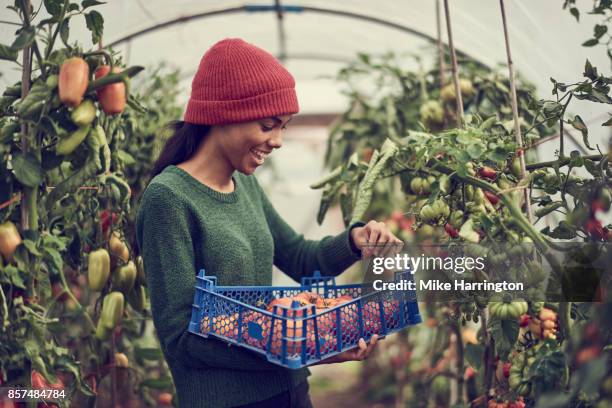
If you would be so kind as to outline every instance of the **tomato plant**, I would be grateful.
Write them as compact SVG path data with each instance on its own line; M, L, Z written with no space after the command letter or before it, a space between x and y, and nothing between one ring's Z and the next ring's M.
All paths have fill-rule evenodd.
M559 403L542 406L583 406L598 395L592 384L598 385L611 369L604 359L610 355L601 349L610 343L609 325L604 340L595 344L585 343L576 327L591 319L600 319L608 305L597 307L588 302L610 295L593 267L595 260L608 257L611 225L607 225L611 189L609 156L593 147L587 125L579 115L569 115L568 106L576 100L609 105L611 79L586 60L582 79L564 82L553 79L552 101L539 98L528 83L517 80L518 122L524 145L518 144L513 123L509 81L506 76L468 60L463 64L460 91L465 101L463 126L456 128L455 86L439 84L436 70L404 71L391 56L377 59L362 54L360 61L341 71L339 78L347 82L352 103L330 133L327 158L331 173L312 186L323 189L321 212L339 201L346 223L371 217L370 207L385 199L377 190L379 184L386 186L388 195L404 194L404 200L395 200L392 206L413 219L411 240L417 245L433 240L460 249L467 255L485 257L493 268L526 283L525 299L513 296L497 298L485 292L457 294L443 306L426 297L424 307L433 322L434 339L429 348L427 369L406 368L415 375L432 375L436 378L413 383L414 393L434 393L437 403L448 395L437 376L451 368L462 373L466 363L478 372L478 382L470 384L472 405L477 406L488 400L489 406L533 406L557 395ZM559 139L559 146L556 160L538 161L533 146ZM586 153L565 150L564 131L568 126L580 133ZM479 344L462 344L460 326L472 323L479 327ZM379 86L369 93L357 88L359 76L371 75ZM455 402L464 402L464 379L455 378L459 390ZM591 383L588 393L579 394L577 380ZM584 365L600 370L588 380ZM524 153L527 162L524 175L519 157ZM384 217L396 223L390 207ZM481 280L485 277L468 274L469 280ZM360 151L371 150L367 162ZM548 226L539 226L544 217ZM554 301L547 296L559 294ZM611 126L609 119L601 125Z

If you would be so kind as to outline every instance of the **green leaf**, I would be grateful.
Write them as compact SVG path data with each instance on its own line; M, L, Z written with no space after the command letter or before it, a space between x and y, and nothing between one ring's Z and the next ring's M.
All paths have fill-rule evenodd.
M103 33L104 24L104 20L102 16L99 12L93 10L85 14L86 24L87 28L91 31L92 35L92 42L95 44L99 43L100 40Z
M43 171L40 164L34 155L30 154L26 156L19 153L14 156L12 164L13 164L13 171L17 179L22 185L33 188L38 186L43 180Z
M586 159L584 162L585 167L589 173L596 177L601 177L601 169L598 164L597 165L594 161Z
M60 273L63 267L63 260L61 255L59 251L55 249L48 246L44 246L45 259L48 267L51 272L58 274Z
M479 344L475 345L470 343L466 344L465 355L468 363L477 371L479 370L482 365L484 350L484 346Z
M585 67L583 75L588 78L592 80L596 80L598 75L597 73L597 69L593 67L588 59L587 58L585 65Z
M162 360L163 356L160 349L154 348L140 347L136 346L134 349L134 355L136 359L141 360L147 360L158 361Z
M23 28L23 29L14 41L12 45L11 44L11 49L17 51L22 49L32 44L35 38L35 34L36 34L34 25Z
M505 359L509 354L518 338L519 332L519 323L515 320L507 320L491 319L489 322L489 329L492 336L495 340L495 343L500 355L500 358Z
M38 257L42 256L42 255L38 249L36 243L33 241L26 239L23 241L24 246L27 248L30 253Z
M502 332L505 339L510 345L514 345L518 338L520 328L519 323L516 319L511 320L507 319L501 320Z
M24 282L18 269L14 266L9 264L9 265L5 266L3 272L5 275L9 277L12 284L17 287L22 289L26 289L25 283Z
M123 164L128 166L132 165L136 163L136 161L132 155L125 151L121 149L117 152L119 158L123 163Z
M10 47L3 44L0 44L0 59L5 60L16 61L18 56L18 52Z
M590 39L583 43L582 46L589 47L591 47L597 45L599 43L598 39L594 38L592 39Z
M44 0L44 6L48 13L54 17L58 17L61 13L62 5L64 1L62 0Z
M89 7L105 4L105 2L95 1L97 0L85 0L81 2L81 6L83 10Z
M591 149L589 150L595 150L589 145L588 138L588 129L586 125L579 115L576 115L572 121L570 121L570 123L575 129L579 130L582 134L583 141L587 148Z
M579 21L580 14L579 10L575 7L571 7L573 8L570 8L570 13L575 17L577 22Z
M508 151L502 146L497 145L492 151L488 152L487 157L489 160L496 161L501 161L506 159L508 155Z
M564 239L571 239L576 237L576 231L575 227L571 226L565 221L560 221L559 225L555 229L551 231L546 231L542 230L542 232L553 238Z
M59 33L60 33L60 37L64 44L67 44L69 39L69 18L65 18L62 22Z
M603 25L596 24L594 28L594 37L597 39L601 38L608 30L607 26Z
M474 143L467 146L466 150L468 154L469 154L472 159L479 159L482 155L483 154L485 149L484 148L481 144L477 143Z

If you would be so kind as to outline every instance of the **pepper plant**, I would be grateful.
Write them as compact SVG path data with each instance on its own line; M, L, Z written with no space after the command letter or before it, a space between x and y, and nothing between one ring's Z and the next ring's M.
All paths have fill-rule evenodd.
M131 206L131 189L126 179L126 165L134 163L121 147L127 144L123 130L128 119L134 124L145 108L130 92L130 79L144 69L138 66L126 67L117 53L101 46L104 18L95 8L102 2L92 1L45 0L35 9L29 1L16 0L9 8L21 20L12 44L0 44L0 58L20 66L22 80L6 88L0 100L0 284L0 385L65 389L64 406L72 400L91 405L96 398L98 384L110 387L109 398L113 406L117 402L118 390L129 386L126 375L140 383L138 390L151 405L155 405L153 390L171 391L172 384L158 347L134 342L146 329L147 313L146 292L141 259L137 257L126 232ZM70 38L70 23L83 17L95 48L88 50ZM126 367L126 355L118 351L126 351L137 364Z

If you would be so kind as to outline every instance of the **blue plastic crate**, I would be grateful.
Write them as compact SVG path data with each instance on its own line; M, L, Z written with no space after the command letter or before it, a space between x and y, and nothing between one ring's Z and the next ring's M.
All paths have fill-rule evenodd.
M360 337L368 341L375 333L382 337L422 321L414 291L374 291L371 286L359 284L345 285L336 285L334 277L323 277L317 270L312 277L303 278L300 286L275 287L271 286L218 286L216 276L206 276L202 268L197 277L196 288L189 331L206 338L211 335L230 343L245 347L265 356L270 362L293 369L304 367L357 346ZM291 305L276 305L270 311L265 308L275 298L292 297L302 292L312 292L322 299L336 298L345 295L345 303L326 309L317 308L313 305L303 306L294 300ZM396 272L395 281L414 280L410 271Z

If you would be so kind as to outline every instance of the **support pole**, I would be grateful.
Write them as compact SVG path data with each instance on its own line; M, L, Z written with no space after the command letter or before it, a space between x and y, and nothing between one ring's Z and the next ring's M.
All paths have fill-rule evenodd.
M504 0L500 0L500 4L505 42L507 57L511 95L511 99L513 116L515 136L517 145L517 154L520 164L520 176L521 180L524 180L526 176L526 167L524 155L522 136L520 126L520 121L518 113L518 106L516 92L515 76L513 62L511 54L505 9ZM524 192L527 217L530 222L534 221L531 206L529 189L525 187Z
M22 101L26 97L30 90L31 70L31 46L27 46L22 51L22 72L21 89ZM25 187L21 196L21 203L20 208L21 214L21 228L25 230L30 228L30 205L33 198L35 198L36 191L33 188ZM29 127L25 121L21 122L21 149L24 156L28 154L29 148L28 139ZM24 0L22 9L24 22L29 25L31 3L30 0Z
M286 48L286 36L284 26L284 16L283 11L280 0L275 0L275 7L276 11L279 41L279 59L284 65L286 62L287 55Z
M445 69L446 71L445 62L445 52L444 45L442 41L441 15L440 4L440 0L436 0L436 17L437 39L437 43L439 58L439 70L440 68L439 77L439 84L440 88L444 87L445 83Z
M444 4L448 39L451 56L453 79L455 89L456 99L456 105L457 127L462 129L463 125L463 103L459 81L458 67L455 48L454 46L449 8L448 4L448 0L444 0Z

